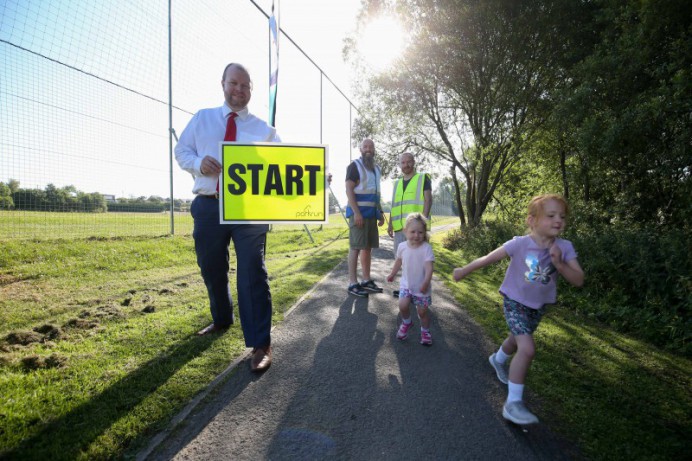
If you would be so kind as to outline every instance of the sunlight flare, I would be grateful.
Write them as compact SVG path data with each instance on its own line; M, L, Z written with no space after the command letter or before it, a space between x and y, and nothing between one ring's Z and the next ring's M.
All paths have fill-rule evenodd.
M396 59L401 55L406 46L406 36L402 27L398 20L390 16L379 16L368 23L358 41L358 49L365 62L374 72L379 73L391 67Z

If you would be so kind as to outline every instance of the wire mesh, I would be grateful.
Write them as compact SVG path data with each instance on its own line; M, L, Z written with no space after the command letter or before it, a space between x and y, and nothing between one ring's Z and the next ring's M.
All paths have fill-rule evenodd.
M255 84L250 109L264 119L268 111L268 37L266 17L250 2L213 0L171 2L171 51L169 55L169 3L128 0L107 3L84 0L7 0L0 5L0 239L28 238L33 239L165 235L174 228L176 234L191 233L192 226L189 211L192 183L190 176L171 163L169 131L169 67L171 72L173 133L180 133L197 109L222 105L221 74L227 62L240 62L250 69ZM287 40L282 42L277 127L284 142L329 145L329 169L334 173L335 189L340 189L344 172L353 155L350 138L351 104L295 45Z

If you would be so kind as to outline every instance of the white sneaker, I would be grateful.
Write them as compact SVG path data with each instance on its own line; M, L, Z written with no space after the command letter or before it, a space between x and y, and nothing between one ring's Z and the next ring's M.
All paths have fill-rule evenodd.
M496 361L495 356L496 358L496 353L493 353L489 358L490 363L496 371L497 377L503 384L508 384L508 370L509 372L508 361L503 364Z
M530 412L523 401L516 401L512 402L506 402L503 407L503 417L508 420L518 425L524 425L535 424L539 422L537 416Z

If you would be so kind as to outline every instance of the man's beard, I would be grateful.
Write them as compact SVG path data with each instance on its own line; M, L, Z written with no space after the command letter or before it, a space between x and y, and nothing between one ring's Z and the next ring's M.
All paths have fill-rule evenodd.
M366 155L362 156L363 163L367 169L372 170L374 170L375 165L374 156L364 156Z

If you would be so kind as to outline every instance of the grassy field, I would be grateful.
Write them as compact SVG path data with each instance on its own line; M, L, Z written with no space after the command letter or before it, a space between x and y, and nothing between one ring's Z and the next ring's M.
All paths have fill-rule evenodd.
M209 322L208 299L197 266L191 237L148 237L30 240L0 240L0 396L0 458L35 459L99 459L124 457L158 430L245 349L240 328L233 328L219 337L198 337L193 333ZM348 244L346 223L338 215L329 226L309 226L314 244L301 226L274 226L268 237L267 264L275 309L274 322L280 322L285 311L316 282L346 257Z
M136 236L162 236L171 234L171 221L169 213L131 213L127 212L95 213L61 213L26 211L14 211L0 210L0 241L11 239L32 240L45 240L73 238L106 238ZM174 235L189 235L192 231L192 219L189 212L174 213ZM342 220L341 216L335 215L334 220Z
M0 458L25 459L100 459L129 458L245 350L239 327L217 337L197 337L194 333L209 321L206 293L196 266L192 240L189 236L18 240L0 238L0 396ZM576 442L587 459L684 459L689 447L692 406L691 384L692 366L688 360L667 354L556 307L549 312L536 336L539 351L527 383L532 403L539 405L542 420ZM281 322L284 312L326 273L345 258L348 248L346 223L337 215L327 226L311 226L313 244L301 226L275 226L268 238L267 263L275 308L275 322ZM449 285L463 309L467 309L498 344L506 331L497 294L501 273L481 270L459 285L450 281L451 268L465 263L463 254L448 252L436 243L436 274Z

